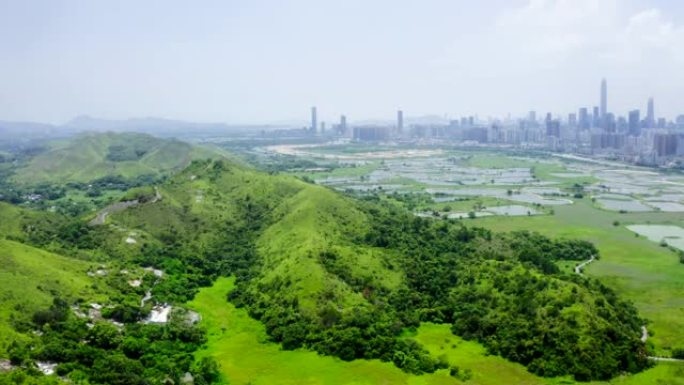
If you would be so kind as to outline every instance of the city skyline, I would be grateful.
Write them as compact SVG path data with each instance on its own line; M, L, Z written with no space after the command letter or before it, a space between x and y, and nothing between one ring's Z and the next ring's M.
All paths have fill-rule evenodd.
M369 119L390 118L399 105L412 116L435 114L492 116L523 115L528 110L567 112L595 98L595 86L605 75L611 84L610 110L624 114L643 103L643 94L658 99L658 115L672 119L680 113L679 92L684 86L684 76L679 69L684 65L684 4L662 1L630 0L492 0L481 2L433 0L419 4L351 1L338 3L308 1L207 2L202 8L179 2L119 2L115 5L97 2L31 0L24 2L0 1L0 82L0 119L63 123L81 114L111 119L152 116L203 122L266 123L301 119L301 110L314 104L320 107L320 120L331 121L341 114Z
M564 112L552 111L546 112L546 120L552 119L566 122L573 126L577 126L581 128L589 128L589 126L608 128L607 126L611 124L615 124L620 118L624 118L626 123L633 120L635 111L639 116L642 109L638 106L634 106L623 113L619 112L611 111L608 106L608 85L607 80L604 76L601 80L598 101L596 104L589 103L584 106L580 106L574 111L567 113L567 119L563 118ZM655 127L658 119L665 119L666 122L673 122L684 117L684 111L671 118L665 117L659 117L655 115L655 102L652 96L646 99L645 117L643 121L639 120L640 125ZM519 120L538 121L536 115L538 111L532 107L527 113L516 116L508 115L505 120L501 117L488 117L488 121L512 121ZM398 131L403 130L404 112L401 108L397 110L396 124ZM312 118L310 128L316 127L315 121L317 114L317 107L312 107ZM442 118L445 120L452 120L461 116L448 116L446 113ZM436 117L439 115L434 115L412 116L408 116L415 118L427 117L432 116ZM589 108L593 108L593 114L588 114ZM389 119L377 119L380 120L389 122ZM362 117L358 120L368 120ZM478 118L477 114L471 116Z

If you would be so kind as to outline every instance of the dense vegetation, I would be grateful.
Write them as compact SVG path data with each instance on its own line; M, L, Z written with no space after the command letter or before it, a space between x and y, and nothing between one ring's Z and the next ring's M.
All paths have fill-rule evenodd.
M32 360L59 361L58 373L99 383L161 383L168 377L177 384L184 372L191 372L198 383L215 381L216 366L210 361L193 363L192 352L204 342L204 333L178 316L166 325L140 325L150 308L137 304L144 291L150 289L156 301L179 305L191 299L200 287L210 285L217 276L235 276L237 285L228 299L264 324L269 335L286 349L303 347L347 360L369 357L391 362L409 373L424 373L449 366L445 360L430 355L421 345L403 334L424 321L452 324L453 333L482 342L490 352L526 365L531 372L546 376L570 374L579 380L606 379L623 372L636 372L648 366L644 344L639 341L641 321L634 308L595 280L559 272L556 262L563 260L585 260L598 253L591 243L573 240L552 240L530 232L502 234L465 226L462 222L426 220L377 201L360 202L293 178L261 173L228 161L197 161L159 186L163 200L147 202L112 215L113 226L87 226L83 218L69 218L56 214L26 215L6 237L57 253L132 270L150 266L164 270L164 278L153 284L150 276L140 288L129 287L123 278L111 276L96 282L109 293L103 321L89 325L70 311L70 306L86 301L78 296L64 299L55 291L53 306L35 310L31 319L17 324L24 331L40 331L42 335L11 347L12 360L30 370ZM121 241L133 231L140 242L128 246ZM124 378L113 372L130 364ZM107 319L125 323L119 329Z
M638 340L641 321L634 308L595 280L559 273L556 260L585 260L598 253L592 244L575 240L553 240L531 233L494 234L484 230L465 227L460 223L422 219L377 203L354 204L324 189L276 176L270 183L264 175L222 163L196 164L172 182L166 192L175 191L177 198L193 189L189 184L202 185L206 195L202 204L164 208L179 218L178 224L155 230L162 239L173 239L181 251L192 237L206 240L204 249L178 253L174 261L184 261L186 271L201 271L206 275L238 275L237 287L229 297L236 305L246 307L251 315L264 323L271 337L287 349L305 347L346 359L375 358L392 362L410 373L430 372L444 365L409 339L401 337L403 331L425 321L453 323L454 333L482 341L492 352L525 364L534 373L550 376L572 373L579 379L605 379L625 371L636 372L647 366L644 344ZM144 206L124 214L124 223L150 230L152 213ZM230 202L226 216L205 209ZM206 228L211 222L225 236L215 237Z

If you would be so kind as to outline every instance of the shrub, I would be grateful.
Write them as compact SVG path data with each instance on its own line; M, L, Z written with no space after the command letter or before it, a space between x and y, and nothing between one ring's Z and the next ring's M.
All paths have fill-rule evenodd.
M684 348L676 348L672 350L672 357L675 358L680 359L684 359Z

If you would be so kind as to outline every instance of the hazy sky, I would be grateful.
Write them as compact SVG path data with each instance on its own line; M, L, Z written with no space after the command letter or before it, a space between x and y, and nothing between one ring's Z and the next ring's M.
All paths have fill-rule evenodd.
M656 97L656 114L671 118L684 111L684 2L677 0L420 0L362 0L128 1L0 0L0 120L30 120L61 123L81 113L106 118L154 116L202 121L253 123L307 119L310 105L317 105L323 119L330 120L345 112L350 119L392 118L399 106L409 115L436 114L442 115L519 116L531 109L565 115L581 106L598 105L600 78L606 76L609 88L609 110L621 115L633 108L645 109L648 96Z

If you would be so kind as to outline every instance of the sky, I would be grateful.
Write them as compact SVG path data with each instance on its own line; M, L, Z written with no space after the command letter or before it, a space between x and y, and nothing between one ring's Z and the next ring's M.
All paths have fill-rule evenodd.
M526 115L528 110L565 116L581 107L598 105L601 77L608 79L608 110L622 116L634 108L645 110L648 97L655 97L656 115L671 119L684 112L684 2L677 0L345 0L226 0L222 1L138 0L100 1L78 0L0 0L0 120L63 123L80 114L112 119L152 116L197 121L242 124L305 121L311 106L317 105L320 119L331 121L346 113L349 120L392 119L400 107L408 117L432 114L453 118L472 114L482 118Z

